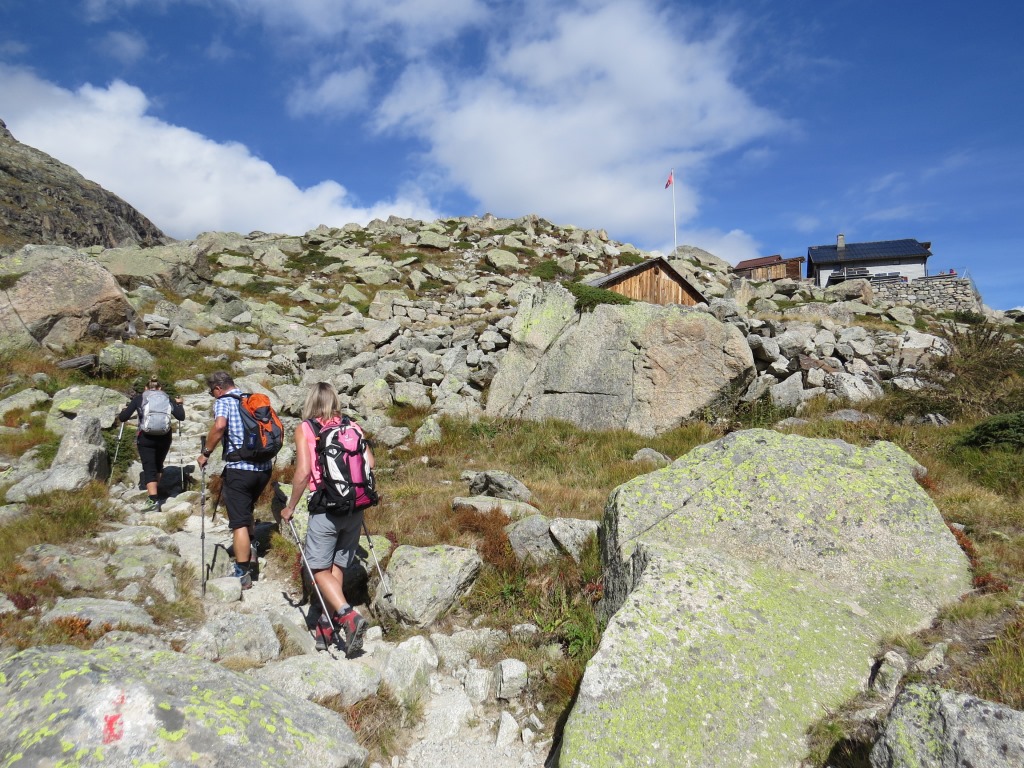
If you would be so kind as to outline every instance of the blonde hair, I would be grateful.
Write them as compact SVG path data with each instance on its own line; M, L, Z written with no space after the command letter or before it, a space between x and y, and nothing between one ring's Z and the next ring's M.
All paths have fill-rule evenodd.
M305 401L302 411L302 420L313 419L318 419L326 421L336 416L340 416L341 407L339 398L333 386L326 382L318 382L311 389Z

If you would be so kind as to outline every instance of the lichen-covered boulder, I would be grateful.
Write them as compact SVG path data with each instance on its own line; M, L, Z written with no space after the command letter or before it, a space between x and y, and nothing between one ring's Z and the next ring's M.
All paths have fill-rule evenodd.
M88 334L106 336L121 333L135 314L113 276L92 258L67 247L28 245L11 255L0 258L0 279L4 280L5 290L0 291L0 348L16 348L40 344L59 350L78 341Z
M154 356L143 348L117 341L101 350L96 364L104 375L125 375L129 373L150 373L156 370L156 364Z
M381 681L381 673L368 665L348 663L342 659L332 659L324 654L293 656L277 662L273 662L251 673L254 678L278 691L317 702L337 695L342 706L351 706L376 693Z
M99 421L91 416L81 416L70 423L63 436L58 452L49 469L29 476L18 482L7 491L6 500L13 502L25 501L30 497L57 491L79 491L92 481L106 479L109 474L109 464L106 446L101 430Z
M124 393L108 388L95 385L74 385L58 392L53 396L45 427L56 434L63 434L72 420L84 415L93 416L99 420L101 429L109 429L114 425L117 416L127 403L128 399Z
M569 421L589 430L624 428L643 435L660 434L698 416L732 409L755 374L752 352L741 331L707 313L677 306L661 306L639 302L626 306L598 305L592 312L576 313L572 295L557 283L525 292L511 330L511 342L491 384L486 407L487 416L542 420L552 418Z
M217 233L213 233L213 237L202 235L194 241L185 241L162 246L143 248L136 246L108 249L97 255L96 260L112 273L123 287L133 289L143 284L167 288L184 295L191 294L211 281L212 273L207 257L207 253L215 253L224 248L230 248L231 244L216 240Z
M104 626L154 628L153 621L145 609L132 603L119 600L85 597L67 598L60 598L54 606L40 618L44 622L52 622L62 619L71 618L83 620L96 630Z
M5 765L160 765L172 768L199 765L235 765L300 768L355 768L364 765L366 755L339 714L295 697L288 696L217 665L175 652L146 650L129 645L116 645L87 651L58 647L27 649L0 662L0 753L8 759Z
M889 442L861 449L838 440L816 440L762 430L737 432L693 450L666 468L632 480L613 491L605 508L601 538L606 606L611 616L598 651L589 663L563 734L562 767L634 764L654 766L795 766L806 753L805 735L809 725L865 687L880 638L928 626L941 604L953 601L970 588L969 565L930 499L915 481L916 462Z
M447 612L473 585L482 565L482 560L474 550L447 545L420 548L404 545L396 548L388 564L386 575L392 593L390 597L385 596L382 584L378 584L373 605L378 613L402 624L425 627Z
M916 684L909 686L901 693L889 715L881 735L870 755L871 767L878 768L1017 768L1024 764L1024 712L964 694Z

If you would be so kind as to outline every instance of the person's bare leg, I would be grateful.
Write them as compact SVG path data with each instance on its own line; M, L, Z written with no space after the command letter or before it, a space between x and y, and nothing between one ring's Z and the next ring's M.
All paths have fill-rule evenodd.
M241 565L247 564L250 560L250 530L246 527L241 527L233 529L233 545L235 560Z
M347 604L343 590L343 572L336 565L331 568L315 571L314 577L328 608L332 615L338 612Z
M154 481L152 482L148 482L146 485L148 495L152 497L156 497L158 493L158 481Z

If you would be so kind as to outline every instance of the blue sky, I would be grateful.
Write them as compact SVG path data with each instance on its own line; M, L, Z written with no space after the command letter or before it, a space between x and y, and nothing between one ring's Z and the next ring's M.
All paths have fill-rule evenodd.
M848 242L911 238L932 242L931 270L968 269L991 307L1004 309L1024 304L1024 260L1019 258L1024 207L1024 5L936 0L925 6L881 0L753 0L695 4L649 0L389 0L0 0L0 115L17 139L51 154L129 201L169 234L184 239L208 230L303 232L313 227L397 215L428 218L489 213L511 217L534 213L557 223L606 229L612 238L667 253L673 244L672 194L663 184L674 167L678 241L703 247L731 261L776 253L793 257L844 232Z

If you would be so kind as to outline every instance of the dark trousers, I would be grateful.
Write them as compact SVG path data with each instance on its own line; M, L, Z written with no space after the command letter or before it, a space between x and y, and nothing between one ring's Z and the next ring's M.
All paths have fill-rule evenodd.
M170 434L164 435L151 435L140 432L137 438L137 448L143 468L144 483L157 482L158 476L163 470L165 460L171 446L172 438Z

